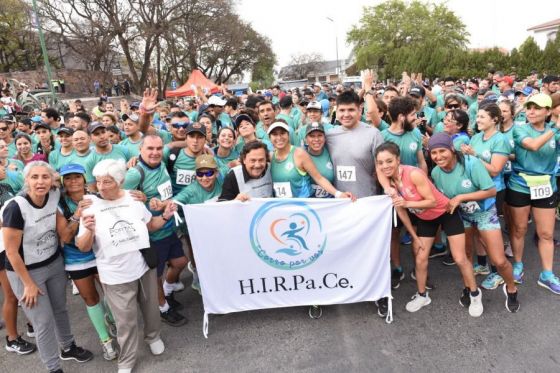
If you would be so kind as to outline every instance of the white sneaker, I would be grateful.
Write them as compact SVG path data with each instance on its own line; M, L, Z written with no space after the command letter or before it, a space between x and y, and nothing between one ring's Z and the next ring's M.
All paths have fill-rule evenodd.
M412 298L412 300L407 303L405 308L409 312L415 312L419 311L422 307L429 305L431 303L431 299L429 296L428 292L426 292L426 296L422 296L418 293L415 294Z
M130 373L132 372L132 368L119 368L118 371L118 373Z
M480 289L478 287L478 295L474 297L470 294L470 299L469 312L470 316L474 317L478 317L482 315L483 311L482 297L482 293Z
M103 354L104 359L109 361L112 360L116 359L118 355L116 350L114 349L113 345L113 341L114 340L110 339L109 340L103 343L102 342Z
M160 355L164 352L165 348L165 346L162 340L160 339L150 344L149 345L151 352L154 355Z
M72 294L74 295L78 295L79 293L79 291L74 282L75 281L71 281L72 285Z
M164 281L163 286L164 291L166 295L169 295L174 292L179 292L185 289L185 287L182 282L178 281L173 283L169 283L166 281Z

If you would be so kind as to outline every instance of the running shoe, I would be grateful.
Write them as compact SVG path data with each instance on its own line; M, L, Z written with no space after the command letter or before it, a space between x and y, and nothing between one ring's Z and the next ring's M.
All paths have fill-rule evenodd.
M514 262L513 265L513 272L514 282L517 284L522 284L523 282L524 271L523 270L523 263L521 262Z
M513 313L517 312L520 308L520 305L517 299L518 291L514 293L508 293L507 290L507 286L505 283L503 286L503 291L506 297L505 307L509 312Z
M181 303L176 300L175 299L173 293L169 294L171 295L165 296L165 298L170 307L176 310L180 310L184 308L184 307Z
M381 298L377 301L375 301L375 303L378 308L378 315L382 318L386 317L388 313L388 298L386 297L382 298Z
M393 289L395 289L399 288L400 284L400 283L405 277L404 273L403 271L398 269L399 268L394 268L396 269L393 269L391 277L391 285Z
M471 317L478 317L482 315L483 311L482 297L482 293L479 288L478 290L477 288L478 294L479 295L473 296L470 294L470 304L468 309Z
M477 263L473 265L473 269L474 273L475 276L480 275L486 275L490 274L490 269L488 265L481 265Z
M430 281L429 277L428 275L425 286L427 290L432 290L436 287ZM414 280L416 281L415 269L413 269L410 274L410 277Z
M176 327L181 326L187 323L188 321L185 317L176 311L172 308L169 308L169 310L165 312L160 312L161 320L167 324Z
M513 254L511 244L512 243L508 241L504 243L504 252L507 258L511 259L513 258Z
M401 237L400 243L404 245L410 245L412 242L412 238L408 232L405 232L405 233L402 238Z
M35 338L35 334L34 330L33 325L28 322L27 323L26 325L27 327L26 335L30 338Z
M543 278L542 273L541 273L539 277L538 284L539 285L549 290L555 294L560 294L560 281L558 277L554 275L553 275L546 279Z
M468 288L464 288L462 291L462 293L460 299L460 304L464 307L469 307L471 302L470 296L470 292Z
M69 349L65 350L61 350L60 355L60 359L65 360L74 360L80 363L90 361L93 357L93 353L81 347L79 347L73 342Z
M14 352L20 355L25 355L34 352L36 349L36 345L30 342L26 341L19 335L15 340L9 341L6 335L6 344L5 349L9 352Z
M110 339L108 341L104 342L102 342L103 355L104 359L109 361L113 360L117 358L118 354L113 345L113 341L114 340Z
M493 290L497 288L504 283L504 279L497 273L496 272L492 272L482 281L481 286L482 287L487 290Z
M187 266L188 270L192 273L193 277L191 285L191 288L195 290L201 295L201 290L200 283L197 271L197 269L192 266L192 262L189 261L188 265Z
M425 296L421 296L418 292L412 298L412 300L407 303L405 308L409 312L416 312L418 311L425 306L429 305L431 302L431 300L428 293L426 292Z
M104 320L107 330L109 334L112 338L117 338L117 328L115 322L112 320L110 315L109 312L105 312L104 316Z
M165 346L162 340L160 339L158 339L158 340L149 344L149 346L150 350L153 355L160 355L164 352L165 348Z
M443 247L443 244L441 248L434 245L431 248L429 256L429 259L435 258L437 257L444 256L448 254L448 251L444 245Z
M443 264L447 266L454 266L455 264L455 262L451 254L449 252L442 260L442 264Z

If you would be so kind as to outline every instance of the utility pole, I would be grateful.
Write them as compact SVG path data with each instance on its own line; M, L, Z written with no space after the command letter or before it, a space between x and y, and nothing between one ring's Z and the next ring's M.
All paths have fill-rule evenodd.
M40 18L38 13L36 0L32 0L32 4L36 22L36 26L38 30L40 43L44 61L44 65L47 75L48 82L48 86L52 96L53 100L53 105L57 98L52 82L52 76L50 64L48 57L45 41L44 35L42 30Z

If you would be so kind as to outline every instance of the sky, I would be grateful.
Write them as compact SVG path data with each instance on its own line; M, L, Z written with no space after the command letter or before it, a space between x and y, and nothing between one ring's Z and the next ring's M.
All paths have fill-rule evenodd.
M278 66L286 66L294 54L318 52L327 60L336 60L336 39L338 39L338 51L339 59L347 58L352 48L346 42L346 34L353 26L359 24L364 6L376 6L384 1L378 0L285 0L270 3L260 0L236 0L239 17L252 24L255 30L271 39L273 48L278 60ZM513 0L448 0L446 5L460 17L470 35L470 47L479 48L496 46L511 49L520 45L531 33L526 29L555 19L560 18L560 0L533 0L529 2ZM441 3L445 1L436 0L435 3ZM334 24L326 18L334 19Z

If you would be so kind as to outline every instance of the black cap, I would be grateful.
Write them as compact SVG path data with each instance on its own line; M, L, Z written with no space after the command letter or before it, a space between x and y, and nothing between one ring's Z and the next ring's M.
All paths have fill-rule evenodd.
M74 130L72 128L68 127L60 127L58 131L58 134L64 133L70 135L68 136L72 136L74 132Z
M291 95L285 95L284 98L283 96L279 102L280 109L281 108L285 109L293 105L293 101Z
M204 136L206 136L206 126L198 122L192 122L194 123L189 123L189 124L186 129L186 133L188 136L188 134L197 132L203 135Z
M88 127L88 134L90 134L90 135L98 129L101 128L107 128L100 122L92 122Z
M125 114L122 115L122 120L125 121L129 119L134 122L137 123L139 122L139 116L137 114L133 114L129 115L125 113Z
M426 92L424 87L420 86L415 86L410 89L409 95L416 97L422 98L425 97Z
M35 124L34 130L36 130L40 128L45 128L49 130L50 131L51 129L49 125L47 123L43 122L40 122Z
M306 136L312 132L317 131L321 131L319 132L325 133L324 127L321 123L315 122L312 123L307 125L306 130Z
M254 127L255 125L255 123L253 119L247 114L241 114L235 117L234 127L237 128L240 126L241 122L245 120L246 121L250 122Z

